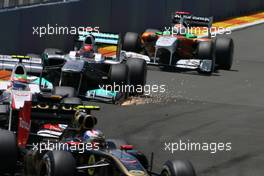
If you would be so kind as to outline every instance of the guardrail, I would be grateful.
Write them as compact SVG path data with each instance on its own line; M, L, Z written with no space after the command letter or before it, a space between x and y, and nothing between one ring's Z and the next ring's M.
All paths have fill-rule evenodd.
M200 0L110 0L23 0L24 6L16 8L10 8L0 10L0 20L2 23L0 30L0 53L4 54L17 53L21 54L34 53L40 53L46 48L60 48L66 51L72 49L74 40L76 36L63 34L53 35L44 35L41 37L35 33L35 29L45 28L48 32L48 26L57 27L93 27L100 27L100 31L104 31L124 34L127 31L141 32L148 28L160 28L169 27L171 22L170 18L172 13L176 11L190 11L199 16L213 16L216 21L234 16L238 16L257 11L264 10L264 0ZM0 2L7 2L12 0L0 0Z

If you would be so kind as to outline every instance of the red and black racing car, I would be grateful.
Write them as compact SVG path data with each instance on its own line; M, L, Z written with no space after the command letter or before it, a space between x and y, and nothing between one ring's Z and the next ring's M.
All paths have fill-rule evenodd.
M153 156L149 163L146 156L137 150L132 146L121 140L111 139L105 139L104 134L100 131L93 128L97 122L96 118L89 112L94 109L98 109L98 107L84 106L83 105L51 104L36 103L27 101L20 111L18 132L14 132L6 130L0 130L0 174L13 174L17 172L22 172L26 176L105 176L146 176L150 175L173 176L196 176L195 172L191 163L187 161L167 161L164 165L162 172L158 174L152 171Z

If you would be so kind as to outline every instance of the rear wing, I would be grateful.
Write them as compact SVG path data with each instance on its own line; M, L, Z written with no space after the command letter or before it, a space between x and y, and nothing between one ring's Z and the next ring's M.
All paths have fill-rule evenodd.
M61 97L57 96L58 97L52 97L50 98L55 98L49 102L47 101L40 102L38 101L26 101L23 108L21 108L19 112L18 125L18 135L17 139L18 145L22 147L26 147L29 136L31 132L31 121L40 121L45 123L46 122L53 123L51 122L58 123L64 123L69 124L73 122L75 115L77 111L83 111L88 114L90 114L92 110L98 110L101 108L97 106L76 105L70 104L68 104L54 103L56 98L57 98L57 102Z
M41 73L43 68L42 64L42 60L39 56L39 58L35 57L24 56L18 55L0 55L0 70L13 70L15 67L17 63L22 63L25 67L27 72L32 73Z
M60 122L62 121L66 122L70 122L77 111L84 111L88 114L91 114L92 109L93 110L100 110L100 106L90 106L81 104L77 104L61 103L61 102L65 97L58 95L53 95L49 93L43 93L45 94L40 94L36 95L37 99L32 101L32 112L31 119L34 120L44 120Z
M48 104L32 103L31 118L33 120L39 120L43 121L60 123L64 123L68 124L72 122L74 118L74 116L77 111L81 111L83 110L88 114L90 114L92 110L97 110L101 109L97 106L90 106L78 105L62 104L56 105L52 104Z
M206 27L211 28L212 26L213 21L213 17L207 17L195 16L191 14L185 13L177 13L177 11L175 15L174 13L172 16L172 23L175 24L184 24L188 26L186 27Z
M86 37L90 35L94 37L95 43L97 47L98 53L99 53L106 57L119 57L120 55L121 49L121 36L120 34L110 33L103 33L84 31L80 31L79 30L78 35L76 40L77 44L81 42L81 43L85 42ZM80 48L80 46L77 46L77 48Z

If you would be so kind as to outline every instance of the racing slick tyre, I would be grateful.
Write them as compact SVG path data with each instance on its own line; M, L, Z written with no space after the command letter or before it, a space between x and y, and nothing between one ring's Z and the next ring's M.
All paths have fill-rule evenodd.
M173 161L169 160L164 165L161 174L161 176L196 176L196 174L192 164L188 161L184 161L176 160Z
M201 70L199 67L198 72L202 74L211 75L215 70L215 62L214 49L213 44L212 42L202 41L203 42L199 42L197 50L197 55L198 59L205 60L211 60L212 62L211 67L207 69L210 69L206 71L205 70Z
M55 95L59 95L64 97L64 96L68 98L75 97L76 93L75 89L73 87L61 86L56 86L53 91L54 96Z
M137 58L132 58L127 60L126 65L128 66L128 70L129 74L130 85L133 86L133 90L130 92L132 95L139 94L143 94L144 92L144 87L146 83L147 71L147 65L145 60ZM137 91L138 90L140 91Z
M124 37L123 42L123 50L128 51L135 52L139 52L140 48L140 38L138 33L131 32L127 32Z
M234 48L234 43L232 39L230 38L217 38L215 42L215 46L216 64L217 65L219 69L230 70L232 66L233 62Z
M0 129L0 161L1 165L0 170L0 175L3 175L3 173L13 173L15 172L16 164L18 156L18 149L16 141L16 137L15 134L10 131Z
M111 83L114 85L120 85L118 86L127 85L129 81L128 73L128 69L127 65L123 64L113 64L115 65L111 65L110 72Z
M9 110L8 109L8 105L6 105L0 104L0 128L6 128L6 126L8 123L8 116L9 118L8 114Z
M62 55L63 53L63 51L59 49L53 48L46 48L44 51L45 54L52 55Z
M21 175L26 176L36 176L37 174L37 169L36 165L39 165L37 164L36 163L38 156L39 158L38 153L40 151L34 150L29 150L25 156L24 157L24 161L23 174Z
M107 144L107 148L111 150L118 149L120 149L122 145L127 145L128 144L125 140L119 139L107 139L106 142Z
M44 155L40 164L40 168L38 176L75 176L76 172L76 162L74 158L70 152L60 151L49 151Z

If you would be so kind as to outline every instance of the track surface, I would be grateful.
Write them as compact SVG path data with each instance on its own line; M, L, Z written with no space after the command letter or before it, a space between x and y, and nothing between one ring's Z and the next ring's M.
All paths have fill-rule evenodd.
M155 152L155 162L154 167L155 171L159 171L163 163L168 159L187 159L193 162L199 176L262 176L264 173L263 162L264 164L264 130L263 126L264 122L264 83L263 79L264 67L264 25L260 25L232 33L232 36L235 42L235 61L232 71L220 71L212 76L201 76L194 72L177 73L167 72L163 72L156 68L150 68L148 75L148 82L152 84L166 84L166 93L157 95L162 102L142 105L125 107L101 104L102 110L95 113L99 119L99 123L98 127L104 131L107 137L127 139L129 143L133 144L147 154ZM164 142L177 142L188 139L195 142L232 142L232 150L228 152L218 152L212 155L210 152L194 151L178 151L172 154L164 150Z

